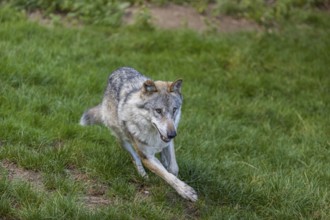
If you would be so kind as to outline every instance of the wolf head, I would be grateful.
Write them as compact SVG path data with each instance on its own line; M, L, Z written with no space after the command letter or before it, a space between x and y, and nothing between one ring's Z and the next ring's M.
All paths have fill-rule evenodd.
M162 141L166 142L170 142L177 134L176 129L178 125L181 113L181 107L183 98L181 92L182 79L180 79L173 82L155 81L149 80L145 81L142 88L142 97L144 101L143 107L149 112L150 120L152 124L158 132Z

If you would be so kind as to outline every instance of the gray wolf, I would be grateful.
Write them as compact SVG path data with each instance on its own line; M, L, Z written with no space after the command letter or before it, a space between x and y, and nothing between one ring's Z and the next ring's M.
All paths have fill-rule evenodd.
M176 177L178 174L178 166L176 160L173 140L176 135L181 113L181 109L183 98L181 92L182 80L180 79L173 82L161 81L153 81L132 68L127 67L123 67L110 74L102 102L98 105L85 111L80 120L80 125L104 124L115 135L124 149L128 151L139 174L144 177L147 177L145 167L162 178L180 194L184 198L191 201L197 201L197 195L194 189ZM160 160L154 155L160 152Z

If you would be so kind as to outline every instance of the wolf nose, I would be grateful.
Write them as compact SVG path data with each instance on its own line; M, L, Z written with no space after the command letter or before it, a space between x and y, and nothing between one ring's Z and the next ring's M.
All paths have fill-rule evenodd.
M167 137L170 139L174 138L177 134L176 135L176 131L171 131L167 133Z

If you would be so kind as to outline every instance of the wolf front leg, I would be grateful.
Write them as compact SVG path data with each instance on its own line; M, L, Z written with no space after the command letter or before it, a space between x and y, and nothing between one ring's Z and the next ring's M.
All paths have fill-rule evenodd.
M131 157L136 168L139 174L143 177L147 178L148 176L145 170L139 157L133 148L131 144L126 141L121 141L121 146L130 153Z
M195 190L191 187L179 179L174 175L173 174L168 172L156 157L152 156L146 156L142 154L144 153L139 152L139 154L145 167L146 167L153 172L159 176L163 179L177 191L182 197L186 199L194 202L197 201L197 194Z
M176 161L174 145L173 140L172 140L167 148L164 148L162 152L161 153L161 161L164 166L168 171L176 176L178 175L178 166Z

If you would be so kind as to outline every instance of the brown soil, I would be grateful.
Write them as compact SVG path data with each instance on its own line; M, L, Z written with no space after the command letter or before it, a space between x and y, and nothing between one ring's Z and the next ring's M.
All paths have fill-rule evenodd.
M146 7L149 12L151 17L151 23L157 27L165 29L173 29L186 28L194 30L201 32L214 29L220 32L249 31L261 30L260 28L255 22L244 19L237 19L232 17L226 16L213 16L212 13L214 6L210 5L204 14L198 13L193 7L189 6L182 6L173 4L169 4L163 7L151 5ZM134 7L126 8L124 19L124 24L133 24L137 14L143 10L143 8Z
M43 191L45 190L43 185L42 183L42 179L41 175L37 172L30 170L26 170L17 166L17 165L7 160L5 160L1 162L3 168L4 167L8 172L8 176L7 176L10 181L20 180L23 181L30 183L34 189L38 190Z
M81 196L79 199L87 208L91 209L95 209L101 206L105 206L111 204L111 202L106 196L106 192L108 188L106 185L98 182L94 179L92 179L86 174L81 172L76 169L70 169L69 172L71 177L76 181L83 183L85 186L85 191L86 189L85 195Z
M201 14L197 12L194 8L188 5L183 6L172 4L168 4L164 6L149 5L141 6L133 6L126 9L123 18L124 25L130 25L135 23L136 18L139 13L144 13L143 10L146 10L150 17L152 25L164 29L175 29L186 28L201 32L211 30L215 30L219 32L251 31L256 31L261 30L261 27L256 23L250 20L244 19L239 19L224 15L218 16L212 16L215 5L209 5L205 13ZM44 26L51 26L55 23L51 19L47 17L40 11L36 11L29 14L29 19L39 23ZM61 14L56 16L58 21L65 26L70 28L73 27L82 27L83 25L80 21L76 20L68 19L63 15Z
M112 202L105 196L107 190L107 186L96 181L90 178L85 174L75 169L71 169L67 171L75 181L81 182L84 186L86 193L79 198L79 201L83 203L86 208L93 209L103 206L108 205ZM20 167L16 164L7 160L3 160L0 164L4 168L6 169L8 173L7 178L11 181L22 181L31 184L34 190L43 192L47 193L51 193L51 191L48 191L44 186L42 181L42 177L40 173L30 170L25 169Z

